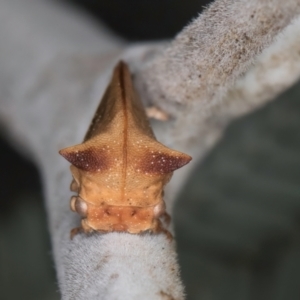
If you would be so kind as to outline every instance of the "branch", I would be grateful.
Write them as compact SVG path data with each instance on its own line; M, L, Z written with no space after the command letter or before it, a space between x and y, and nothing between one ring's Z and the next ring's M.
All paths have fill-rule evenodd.
M46 200L53 250L60 288L64 299L183 299L183 289L179 276L174 243L170 243L163 235L95 234L90 236L80 235L69 241L69 230L79 224L79 218L68 209L70 175L67 164L57 154L58 149L81 141L92 117L111 74L112 68L123 46L122 42L105 31L98 30L83 17L42 1L36 1L34 11L30 0L6 0L1 4L0 17L1 52L0 87L1 97L0 114L2 122L8 129L9 135L21 152L25 147L41 169L45 188ZM135 74L135 81L146 104L154 104L163 109L173 117L169 122L152 122L159 141L200 158L215 141L230 119L253 108L241 109L236 113L232 112L244 98L257 99L258 104L280 91L276 90L261 98L247 91L249 78L259 72L259 65L263 66L271 54L262 54L258 64L242 79L244 74L257 57L291 21L299 11L299 1L286 0L268 1L220 0L215 2L197 19L184 29L165 51L164 45L149 45L129 48L122 56L129 62ZM186 168L171 181L167 197L169 211L179 187L191 169ZM232 108L227 108L231 96L226 92L236 94ZM277 61L280 66L286 61L292 61L290 56ZM228 116L218 129L218 121L223 115ZM60 24L58 28L53 27L53 17ZM266 63L265 74L269 74L270 67ZM293 78L299 76L299 66ZM78 36L79 31L86 34ZM238 78L240 84L234 85ZM34 12L38 10L38 17Z
M274 42L259 55L255 64L249 70L246 74L237 81L233 88L231 88L218 107L218 115L222 118L223 122L228 122L233 118L244 114L250 112L276 97L280 93L286 90L298 80L300 76L300 38L299 33L300 19L299 17L286 27L284 31L277 36Z
M220 107L226 107L227 102L226 97L230 89L234 93L236 81L242 78L256 61L261 53L271 45L282 31L300 14L300 1L296 0L281 1L277 0L270 0L262 1L258 0L248 1L243 0L231 1L221 0L214 2L196 19L181 32L169 46L151 59L141 68L136 71L136 85L145 102L149 105L155 105L172 116L172 120L163 126L163 134L157 138L169 146L190 154L196 162L200 160L219 138L228 123L233 117L228 117L227 121L222 122ZM175 196L194 165L190 164L179 174L175 174L169 188ZM235 103L244 101L241 96Z
M196 102L198 107L202 108L202 113L206 114L210 107L215 105L234 83L236 79L246 72L259 53L271 43L276 35L283 30L300 11L300 2L293 0L283 1L279 0L253 1L240 0L234 1L220 0L212 3L207 10L183 30L159 58L154 59L147 69L139 74L139 81L140 89L147 96L147 100L170 112L175 116L182 115L181 108L185 105L190 105Z
M71 177L69 166L58 154L58 150L81 141L87 129L107 83L116 60L122 43L112 36L107 36L104 30L97 30L83 18L75 14L71 17L63 8L50 5L49 2L19 0L15 1L7 0L1 4L0 17L0 25L1 47L5 49L0 53L1 69L1 101L0 110L1 120L7 130L7 135L21 152L26 152L39 165L44 182L47 209L55 263L57 270L59 284L63 299L169 299L183 299L183 289L179 275L174 242L170 242L164 235L135 235L118 233L86 235L78 235L71 241L69 235L71 229L79 225L79 217L70 211L68 203L71 195L69 188ZM59 30L53 27L53 17L60 23ZM84 35L78 37L77 33L86 31ZM71 37L76 37L78 45Z

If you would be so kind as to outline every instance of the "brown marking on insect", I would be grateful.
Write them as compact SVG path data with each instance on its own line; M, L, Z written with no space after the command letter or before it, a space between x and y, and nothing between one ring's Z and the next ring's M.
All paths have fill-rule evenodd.
M66 148L59 151L59 153L73 165L82 170L93 172L101 170L108 168L109 162L109 158L107 157L107 153L103 150L96 147L88 147L79 145L77 146Z
M160 218L165 219L167 215L163 198L163 189L172 176L173 171L181 167L190 161L191 157L183 153L168 148L156 141L143 106L134 89L128 67L121 61L116 67L111 81L98 108L82 144L63 149L59 152L72 164L70 169L73 176L71 190L79 194L73 197L70 204L72 210L82 215L81 227L73 230L71 234L73 236L80 232L88 233L93 231L104 232L118 231L136 234L144 232L165 233L170 240L171 235L164 226L167 222L162 223Z
M169 152L172 152L168 149L170 151L163 152L161 151L157 152L153 151L150 153L145 153L145 157L142 161L140 166L143 172L147 173L164 174L170 173L177 169L178 169L187 164L191 159L191 157L185 154L176 152L173 154Z

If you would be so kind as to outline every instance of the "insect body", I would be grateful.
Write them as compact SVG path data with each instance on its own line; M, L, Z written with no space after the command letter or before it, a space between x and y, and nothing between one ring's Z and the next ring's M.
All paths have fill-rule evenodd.
M156 140L148 121L144 108L134 89L130 73L127 66L124 62L120 62L115 68L112 79L97 110L91 125L82 144L62 149L59 153L71 163L71 170L73 177L70 189L79 195L71 197L71 209L82 216L81 228L73 230L73 234L80 230L85 232L96 231L104 232L121 231L135 234L146 231L157 232L165 231L159 218L166 214L163 196L163 187L171 178L173 171L188 163L192 158L183 153L167 148Z

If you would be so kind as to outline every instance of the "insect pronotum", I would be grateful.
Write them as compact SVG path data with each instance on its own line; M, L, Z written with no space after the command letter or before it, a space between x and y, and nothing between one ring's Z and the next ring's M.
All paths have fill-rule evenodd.
M192 158L183 153L167 148L156 140L151 128L143 106L134 88L129 70L126 64L121 61L115 68L110 82L84 139L83 143L60 150L59 153L72 164L70 168L73 178L70 189L78 194L71 197L71 209L82 216L81 227L71 230L71 236L81 231L88 233L92 231L107 232L117 231L136 234L148 231L155 233L164 232L170 235L161 222L160 218L167 215L163 198L163 188L170 179L174 171L188 163Z

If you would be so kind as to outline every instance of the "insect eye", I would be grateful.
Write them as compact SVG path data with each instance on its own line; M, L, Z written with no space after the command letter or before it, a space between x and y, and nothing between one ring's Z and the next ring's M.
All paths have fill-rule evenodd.
M81 215L81 216L86 217L87 213L87 206L86 202L81 199L80 197L72 196L70 202L70 206L72 211L76 212Z
M84 217L87 215L87 206L86 202L82 200L82 199L78 197L76 202L75 204L75 208L77 213Z

